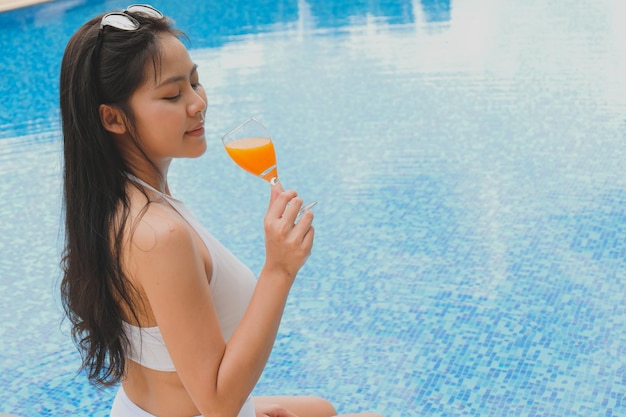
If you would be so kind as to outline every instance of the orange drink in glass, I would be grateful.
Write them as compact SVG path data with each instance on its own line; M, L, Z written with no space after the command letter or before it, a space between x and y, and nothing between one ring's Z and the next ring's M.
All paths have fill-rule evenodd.
M270 181L278 176L277 172L275 151L273 143L269 138L263 137L250 137L237 139L230 141L224 145L227 152L231 159L244 170L265 180Z
M231 159L244 170L273 184L278 181L278 176L276 158L274 145L268 131L259 121L254 118L250 118L245 121L234 128L221 138L227 152ZM318 203L312 202L302 206L300 213L311 208Z

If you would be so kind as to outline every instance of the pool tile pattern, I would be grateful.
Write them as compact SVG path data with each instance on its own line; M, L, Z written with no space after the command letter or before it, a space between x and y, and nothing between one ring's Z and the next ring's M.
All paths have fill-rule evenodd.
M219 136L242 118L257 114L274 134L283 184L296 188L305 200L316 200L316 245L292 290L272 356L255 394L317 394L329 398L340 411L372 410L388 416L626 416L626 314L624 273L626 269L626 110L626 50L623 46L625 10L617 0L520 2L510 0L341 2L334 5L312 1L259 3L249 6L266 12L239 16L229 5L198 2L184 9L165 1L154 3L191 35L191 51L208 94L207 153L199 159L176 161L169 174L172 188L216 236L257 272L263 265L262 220L269 195L266 185L235 168L221 147ZM0 388L0 412L29 416L105 416L115 389L100 390L89 385L77 369L80 359L71 343L58 298L58 257L62 246L60 185L61 149L53 90L60 51L52 46L29 64L39 42L59 45L81 21L101 10L102 5L71 6L62 1L0 16L0 46L9 48L15 38L33 46L11 60L0 58L0 72L22 87L19 65L42 76L32 87L33 104L11 89L0 104L0 214L3 218L0 245Z

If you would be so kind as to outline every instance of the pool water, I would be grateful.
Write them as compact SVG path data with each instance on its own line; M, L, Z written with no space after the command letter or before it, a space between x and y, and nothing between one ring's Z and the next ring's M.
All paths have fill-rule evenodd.
M235 167L219 142L222 134L251 114L260 118L274 135L283 184L297 189L305 200L318 200L314 252L294 285L272 356L255 394L313 394L328 397L342 413L365 408L389 416L626 416L626 116L626 6L622 0L538 1L490 0L341 1L258 1L152 2L189 34L191 57L197 62L208 97L207 154L195 160L175 161L170 172L171 187L212 232L256 272L263 266L262 221L269 195L267 185ZM0 214L2 218L0 240L0 411L25 416L105 416L116 389L94 389L77 370L80 358L70 339L58 297L59 253L62 247L60 172L62 164L57 97L59 64L66 40L87 18L106 10L125 7L127 2L66 0L0 14Z

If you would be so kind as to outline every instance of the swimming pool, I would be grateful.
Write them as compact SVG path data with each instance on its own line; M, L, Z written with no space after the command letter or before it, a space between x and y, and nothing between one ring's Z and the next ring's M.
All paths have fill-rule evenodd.
M268 198L266 185L237 169L220 146L220 135L249 114L260 117L275 136L282 182L297 189L306 200L317 200L315 249L291 294L274 352L256 392L326 395L343 412L359 407L391 416L617 416L626 414L626 275L626 42L626 8L621 0L541 1L487 0L358 1L258 1L250 2L196 2L182 8L172 1L153 1L190 35L192 52L209 97L208 153L199 159L178 161L171 167L171 186L213 233L257 272L263 262L261 222ZM94 389L76 371L80 359L69 339L58 299L58 254L62 245L57 80L60 57L67 38L88 17L105 10L125 7L127 2L67 0L0 14L0 214L2 218L0 249L0 411L25 416L104 416L115 391Z

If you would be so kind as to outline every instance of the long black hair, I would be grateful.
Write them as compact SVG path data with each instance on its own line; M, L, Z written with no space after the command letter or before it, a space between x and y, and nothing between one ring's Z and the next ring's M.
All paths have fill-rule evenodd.
M72 337L82 355L82 369L87 371L91 383L107 386L118 383L122 378L126 364L124 350L127 340L122 327L122 321L128 314L136 321L139 304L137 292L125 274L119 258L130 211L127 193L129 167L121 156L111 136L103 127L99 113L100 104L115 106L122 111L130 131L131 139L140 150L140 143L134 131L134 117L129 105L129 98L148 77L150 65L157 71L160 65L161 53L158 35L168 33L178 37L185 36L166 18L152 18L139 13L127 13L139 21L140 27L134 31L124 31L109 27L100 28L101 15L84 24L69 40L62 61L60 79L60 102L64 148L64 174L65 246L61 263L63 271L61 293L64 310L72 325Z

